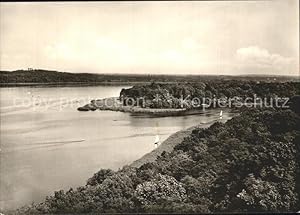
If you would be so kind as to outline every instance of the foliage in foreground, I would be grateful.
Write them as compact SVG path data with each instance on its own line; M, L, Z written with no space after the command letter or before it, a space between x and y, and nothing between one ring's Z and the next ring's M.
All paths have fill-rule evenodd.
M44 213L78 213L101 212L238 212L261 212L300 211L299 197L300 193L300 116L292 110L258 109L249 109L242 112L240 116L235 117L224 124L216 123L207 129L195 129L189 137L185 138L183 142L175 147L171 153L164 152L154 163L147 163L139 168L125 167L121 170L116 172L109 170L101 170L88 180L87 185L66 192L60 191L49 197L42 203L24 207L18 210L17 213L37 214Z

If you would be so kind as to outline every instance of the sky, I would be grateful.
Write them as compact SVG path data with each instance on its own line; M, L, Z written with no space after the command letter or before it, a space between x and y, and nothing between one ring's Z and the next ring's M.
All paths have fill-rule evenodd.
M238 75L252 74L289 75L299 75L299 0L270 0L268 1L195 1L161 2L69 2L23 3L19 2L11 3L0 3L0 70L11 70L33 68L47 69L78 73L110 73L165 74L189 74Z

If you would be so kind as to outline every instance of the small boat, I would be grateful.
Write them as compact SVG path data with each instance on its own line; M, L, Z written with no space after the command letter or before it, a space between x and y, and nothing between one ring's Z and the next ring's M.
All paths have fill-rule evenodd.
M222 109L220 112L220 119L222 119L223 113Z
M159 135L156 135L154 144L155 148L157 148L160 140L159 137Z

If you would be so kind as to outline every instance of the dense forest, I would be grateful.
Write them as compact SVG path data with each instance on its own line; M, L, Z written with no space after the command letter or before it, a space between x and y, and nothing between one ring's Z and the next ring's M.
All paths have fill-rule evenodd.
M32 214L37 213L59 213L122 212L186 212L190 213L225 212L278 212L287 211L291 212L300 210L300 118L299 114L300 106L300 97L296 96L291 99L289 109L259 108L243 108L239 116L233 118L224 124L218 122L206 129L197 128L169 153L163 152L154 163L147 163L138 168L127 166L116 172L108 169L102 169L87 181L86 185L66 191L61 190L46 198L44 202L24 207L18 210L18 213Z
M13 212L18 214L95 213L140 213L144 212L161 213L181 212L190 213L231 212L292 212L300 210L300 99L300 87L299 82L285 82L280 84L270 81L260 81L256 80L244 81L222 78L218 80L201 76L187 76L107 75L63 73L52 71L35 70L31 71L0 72L0 83L26 83L104 82L117 81L148 82L152 84L137 85L129 89L123 89L120 94L120 99L133 98L135 102L140 97L146 98L143 106L153 108L171 107L178 108L180 98L204 98L229 98L236 97L243 98L256 96L270 98L295 96L289 101L290 108L240 108L240 115L224 123L217 122L207 129L195 128L191 135L187 137L170 152L163 152L154 162L145 164L137 168L130 166L126 166L119 170L101 169L90 178L84 186L54 192L53 196L48 196L43 202L25 206ZM158 83L165 81L176 83ZM186 108L190 108L189 99Z
M151 108L184 108L191 109L189 108L201 107L195 102L209 103L203 99L228 99L229 98L234 101L243 101L247 98L254 98L255 95L258 98L265 98L269 101L272 98L280 97L281 98L289 97L291 95L300 95L300 82L288 82L277 84L279 83L272 82L236 81L238 80L218 81L206 81L194 83L153 83L146 85L138 85L128 89L123 89L120 93L120 97L125 105L133 105ZM198 98L201 100L196 100L193 98Z
M183 82L194 82L206 80L251 80L255 81L259 80L262 81L275 82L297 81L300 79L297 77L281 76L224 76L202 75L164 75L142 74L106 74L84 73L76 73L62 72L38 69L30 69L28 70L4 71L0 71L0 86L13 85L19 86L20 84L24 85L39 84L60 84L73 83L77 85L80 83L99 84L103 83L128 82Z

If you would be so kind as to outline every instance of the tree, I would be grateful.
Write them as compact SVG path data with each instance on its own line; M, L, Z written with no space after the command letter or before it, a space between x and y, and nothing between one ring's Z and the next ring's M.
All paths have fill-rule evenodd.
M101 169L101 170L94 174L93 177L89 178L87 182L87 185L94 186L98 184L100 184L108 177L113 175L114 173L115 172L110 169Z
M181 183L179 182L174 178L170 176L166 175L158 174L155 178L150 181L148 181L138 185L136 189L135 194L137 200L142 206L143 207L149 207L149 206L162 204L165 202L184 202L187 196L186 195L186 191Z

